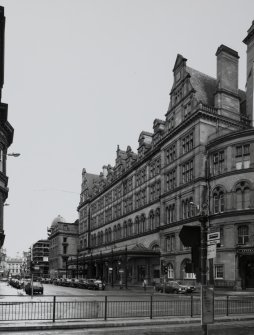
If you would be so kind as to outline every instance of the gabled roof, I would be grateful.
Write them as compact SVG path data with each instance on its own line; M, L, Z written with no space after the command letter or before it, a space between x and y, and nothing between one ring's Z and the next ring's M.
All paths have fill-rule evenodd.
M216 92L217 86L217 81L216 79L196 70L192 68L188 67L186 67L186 71L191 75L190 81L192 86L196 92L195 95L198 101L201 101L205 104L212 106L214 105L214 93Z
M182 63L187 61L188 60L181 55L182 54L177 54L177 56L173 70L173 73Z

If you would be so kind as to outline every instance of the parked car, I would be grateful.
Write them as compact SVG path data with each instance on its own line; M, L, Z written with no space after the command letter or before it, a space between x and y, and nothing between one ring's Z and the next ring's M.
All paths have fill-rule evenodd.
M57 278L55 278L52 280L52 284L58 286L59 282L59 279Z
M105 282L104 282L100 280L96 280L95 283L98 287L99 290L104 290L106 286Z
M43 294L44 288L43 290L43 285L39 282L33 282L33 294ZM31 295L32 293L32 282L28 282L25 287L25 290L26 294L27 294Z
M184 285L177 281L169 281L164 284L165 283L161 283L156 286L156 291L160 292L164 292L164 288L165 289L165 293L175 293L179 294L190 293L194 291L196 287L192 286Z
M101 280L91 279L87 279L86 286L88 287L86 287L87 289L98 290L104 290L105 288L105 282L104 284Z
M50 278L41 278L40 282L44 284L46 284L50 283Z
M64 278L62 282L62 286L70 287L72 283L72 279L68 278Z
M21 287L21 281L20 280L16 278L12 278L10 281L10 285L15 288L20 289Z
M79 279L78 286L77 285L78 288L87 289L87 280L85 279Z
M79 283L79 279L73 278L72 280L71 278L70 286L76 288L77 288Z

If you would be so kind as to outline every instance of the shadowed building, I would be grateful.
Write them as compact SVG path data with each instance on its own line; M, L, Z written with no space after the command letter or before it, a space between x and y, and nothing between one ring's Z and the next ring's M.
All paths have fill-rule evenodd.
M8 105L2 102L2 90L4 82L4 45L5 27L5 23L4 8L0 6L0 248L3 244L5 236L3 225L3 213L4 203L8 195L8 178L6 175L6 166L7 148L12 144L14 131L12 127L8 121Z

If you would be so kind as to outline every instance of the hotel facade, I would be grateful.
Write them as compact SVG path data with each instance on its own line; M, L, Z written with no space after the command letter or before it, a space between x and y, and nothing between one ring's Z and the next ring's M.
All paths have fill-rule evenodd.
M78 239L78 255L79 268L83 276L101 278L113 285L123 282L127 285L139 284L145 279L151 284L164 278L168 279L195 280L195 273L186 273L186 264L191 261L191 251L182 244L179 234L184 225L199 226L200 208L207 208L208 218L208 232L218 232L220 237L216 252L216 256L211 263L207 275L217 286L231 286L237 288L254 287L254 150L253 103L254 75L253 71L254 51L254 23L243 42L247 45L247 77L246 92L238 89L238 52L222 44L216 51L217 67L217 77L213 78L188 66L186 57L177 55L173 71L174 80L170 95L170 103L164 120L154 120L152 133L142 131L138 140L138 150L135 154L129 145L125 151L117 147L115 166L105 165L100 174L90 174L83 168L80 201L78 208L79 216Z

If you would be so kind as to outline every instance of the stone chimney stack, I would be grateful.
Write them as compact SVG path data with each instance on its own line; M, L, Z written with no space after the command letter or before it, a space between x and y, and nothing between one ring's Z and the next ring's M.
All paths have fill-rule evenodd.
M103 177L106 178L108 173L107 166L104 165L102 169L103 169Z
M254 126L254 100L253 102L254 96L253 92L254 88L254 21L252 21L252 25L251 26L247 32L248 33L246 37L243 41L247 46L247 64L246 85L246 110L247 114L251 121L251 125Z
M239 57L236 51L222 44L217 50L216 54L217 58L217 88L215 96L215 107L218 108L221 115L224 115L233 119L240 120L240 101L238 93L238 61Z

